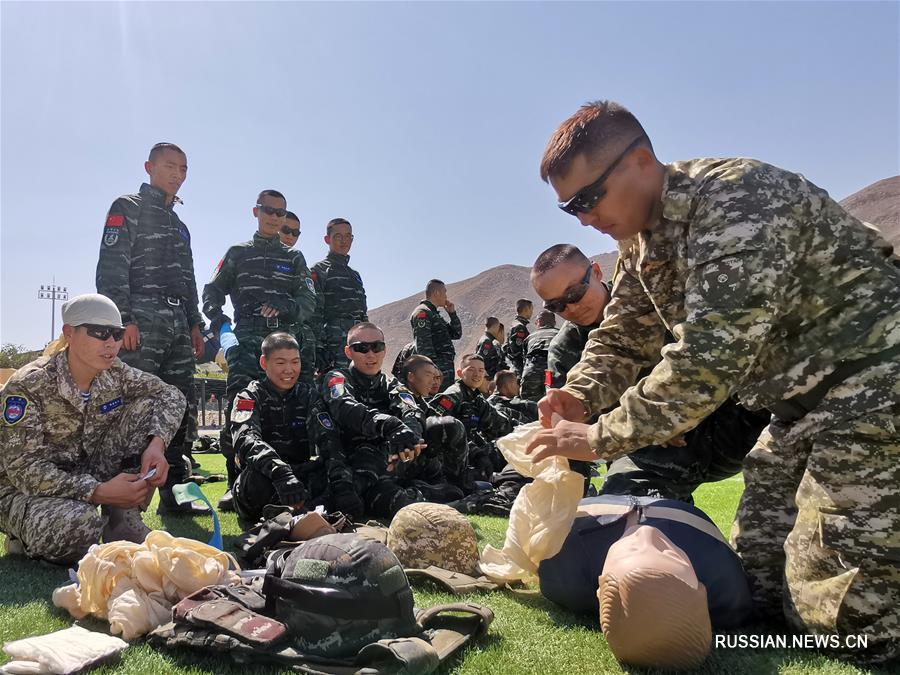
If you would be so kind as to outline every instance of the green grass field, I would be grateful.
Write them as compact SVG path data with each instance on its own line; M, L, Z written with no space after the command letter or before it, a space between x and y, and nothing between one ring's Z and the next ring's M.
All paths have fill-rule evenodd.
M481 674L514 673L603 673L640 672L620 666L607 648L596 617L581 617L557 608L534 591L475 593L467 598L491 607L496 616L488 637L446 666L442 672ZM53 588L67 582L67 571L38 564L19 557L0 555L0 641L4 642L63 628L74 623L68 614L54 607L49 599ZM794 674L823 673L831 675L888 671L863 670L812 651L798 650L714 650L699 672L737 674L779 673ZM129 648L119 663L106 666L96 672L132 673L137 675L261 673L277 672L270 667L237 665L222 656L209 656L190 651L160 652L142 643ZM727 536L742 488L739 477L701 487L695 496L698 505L706 511ZM212 529L211 518L186 519L155 516L155 501L146 515L150 527L167 529L173 534L206 541ZM502 546L507 520L493 517L471 517L481 544ZM420 587L415 592L417 607L460 600L454 596ZM227 549L240 532L234 513L220 515ZM769 624L750 626L743 631L749 634L787 634L785 626ZM222 456L197 455L205 471L223 472ZM204 485L204 492L215 502L225 490L224 482ZM106 630L104 621L81 622L87 628Z

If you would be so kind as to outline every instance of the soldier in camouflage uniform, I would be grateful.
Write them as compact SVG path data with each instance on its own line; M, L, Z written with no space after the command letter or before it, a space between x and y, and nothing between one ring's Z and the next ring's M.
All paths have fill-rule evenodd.
M483 358L487 380L493 380L495 375L504 366L504 359L502 353L501 346L498 340L501 333L501 323L496 317L490 316L485 320L485 333L479 340L474 351L474 353Z
M538 410L536 402L520 398L520 392L519 383L515 373L510 370L502 370L497 373L495 381L496 385L495 392L487 398L488 402L513 421L514 427L538 420Z
M559 331L555 326L555 316L551 311L543 310L536 321L537 330L526 338L524 347L525 359L523 370L521 376L521 394L523 398L536 402L545 394L545 374L548 364L548 355L551 342L555 338Z
M190 234L173 209L177 193L186 177L187 161L184 152L173 144L159 143L152 148L145 167L151 182L142 184L138 194L122 196L114 202L107 213L96 272L96 291L112 299L120 310L126 329L120 358L129 365L158 376L164 381L177 387L186 397L188 405L183 421L167 449L170 468L168 484L161 489L159 511L169 513L208 513L207 506L198 504L177 505L171 492L172 485L184 482L188 477L183 456L189 452L188 428L191 416L196 416L197 399L193 380L196 360L203 355L202 320L199 312Z
M512 431L514 425L512 420L489 403L479 389L485 378L484 362L480 357L473 354L467 354L461 358L461 367L458 373L459 379L431 400L431 406L445 415L450 415L461 421L465 427L469 444L469 466L474 480L489 480L492 473L503 468L505 461L492 442Z
M302 382L314 383L316 373L318 332L314 324L318 312L313 312L301 321L293 325L291 333L295 335L300 346L301 358L301 369L300 378ZM286 211L285 222L280 226L279 237L286 248L293 249L299 239L301 228L298 216L291 211ZM303 266L307 265L305 257L299 249L297 251L303 260ZM318 310L319 299L317 294L317 308Z
M210 320L212 328L217 334L224 323L231 323L231 319L222 312L228 294L235 313L234 334L239 343L225 353L228 367L225 400L225 417L229 419L235 395L255 379L260 379L264 373L259 364L262 340L275 330L287 330L311 317L315 309L316 291L301 253L289 250L280 242L279 231L286 214L286 200L282 194L274 190L263 190L251 212L257 220L258 230L250 241L231 246L219 263L203 292L203 311ZM225 425L220 436L220 448L226 459L229 483L232 488L237 473L229 428Z
M702 159L661 165L643 129L629 112L617 104L602 102L585 106L552 136L541 167L559 196L561 208L619 241L620 267L602 325L591 334L580 363L569 374L564 389L551 391L541 403L542 422L554 411L567 420L536 435L529 448L537 459L557 453L581 459L612 459L646 445L664 443L695 426L733 393L750 409L770 408L774 418L744 462L745 488L735 520L732 539L750 577L757 609L763 613L783 611L794 628L813 633L867 636L867 651L842 650L851 658L881 663L900 656L900 540L900 514L896 497L900 476L900 263L888 244L803 176L751 159ZM637 374L661 349L667 328L676 337L652 372L634 387ZM591 426L582 422L617 402L621 404Z
M322 395L341 434L342 454L334 453L328 458L328 474L334 507L357 518L364 512L374 516L389 517L408 504L426 500L418 488L401 486L404 465L417 457L423 448L423 433L421 415L411 393L395 379L388 380L381 370L385 355L382 331L373 324L364 322L352 327L347 336L346 356L351 362L350 367L328 371L322 380Z
M519 299L516 304L517 316L509 331L505 346L506 359L509 366L521 378L524 366L524 345L529 333L527 326L533 314L533 303L526 299Z
M344 218L335 218L327 223L325 241L330 249L325 259L315 264L312 269L312 275L319 298L313 329L318 331L318 365L321 373L329 369L346 367L349 363L344 352L348 330L356 323L368 321L366 294L360 274L349 266L349 253L353 240L352 225Z
M431 279L426 286L425 299L418 304L410 317L410 321L416 353L429 357L441 371L443 375L443 387L449 386L454 380L454 367L455 349L451 341L460 339L462 335L462 326L453 303L449 301L445 284L437 279ZM443 306L449 315L449 322L445 321L437 309Z
M340 451L340 438L317 389L308 383L298 381L301 369L299 346L294 338L286 333L273 333L262 342L261 364L267 376L261 380L254 380L236 396L231 414L231 429L235 453L242 470L233 487L235 509L244 525L251 525L259 519L266 504L279 504L299 508L312 508L323 501L327 486L325 467L326 458Z
M164 484L169 470L164 451L184 418L185 398L176 387L164 383L160 378L131 367L116 359L124 333L119 312L107 297L92 294L75 297L63 306L63 332L69 347L52 356L43 357L16 371L3 390L0 441L0 529L7 534L7 551L68 565L80 559L94 543L124 539L141 542L149 530L141 521L140 508L148 504L154 488ZM155 468L154 476L140 478Z

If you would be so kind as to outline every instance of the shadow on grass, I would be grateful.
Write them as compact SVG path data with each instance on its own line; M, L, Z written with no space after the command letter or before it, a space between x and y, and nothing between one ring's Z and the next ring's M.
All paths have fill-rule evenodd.
M52 565L22 556L5 555L0 557L0 580L5 580L5 583L0 583L0 606L23 604L38 601L50 602L50 595L55 588L69 582L68 572L66 567Z

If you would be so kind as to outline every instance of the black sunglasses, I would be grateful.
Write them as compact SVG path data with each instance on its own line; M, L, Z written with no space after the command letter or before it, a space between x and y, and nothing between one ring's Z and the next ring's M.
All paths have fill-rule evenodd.
M87 335L101 341L106 341L111 337L117 342L122 340L125 332L124 328L120 328L88 324L83 324Z
M287 213L287 209L268 206L258 203L256 205L261 211L267 215L274 215L280 218L284 218Z
M606 190L603 185L608 178L625 156L645 140L645 136L640 136L630 143L616 158L597 180L582 188L571 198L564 202L558 202L558 207L570 215L576 216L580 213L589 213L606 194Z
M285 225L280 228L281 233L287 235L294 237L299 237L301 231L300 228L293 229Z
M354 342L349 345L350 349L355 352L364 354L370 351L377 353L384 352L386 345L384 341L374 341L372 342Z
M569 304L576 304L583 298L589 288L593 265L590 263L583 277L576 286L568 288L563 295L558 298L544 302L543 305L545 309L554 313L559 314L563 312Z

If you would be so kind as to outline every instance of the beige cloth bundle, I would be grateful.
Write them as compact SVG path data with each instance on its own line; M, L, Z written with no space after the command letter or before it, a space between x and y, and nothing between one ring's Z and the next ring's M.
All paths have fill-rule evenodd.
M240 567L231 555L192 539L172 537L168 532L156 530L149 533L142 545L121 541L92 546L79 563L78 582L56 589L52 597L54 605L65 609L77 620L89 615L108 620L111 632L130 640L145 634L171 619L171 607L188 595L208 585L236 583L239 579L236 573Z

